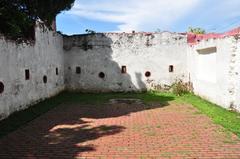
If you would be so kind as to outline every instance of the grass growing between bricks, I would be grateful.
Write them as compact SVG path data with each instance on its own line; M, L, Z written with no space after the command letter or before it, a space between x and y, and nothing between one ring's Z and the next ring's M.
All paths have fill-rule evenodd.
M182 96L176 96L171 93L150 92L146 93L107 93L97 94L91 93L74 93L64 92L54 97L46 100L45 100L35 105L30 107L27 109L13 114L6 119L0 121L0 137L1 137L15 130L24 125L43 114L56 107L63 103L72 103L89 104L90 107L92 103L95 107L97 105L102 106L100 105L109 101L109 99L118 98L136 98L141 99L144 103L149 104L147 103L157 102L163 105L167 105L171 102L182 103L187 103L192 105L198 109L201 113L205 114L211 118L214 123L222 125L225 129L230 131L234 133L240 137L240 114L235 112L229 111L209 102L191 94L187 94Z
M217 105L207 101L199 97L192 94L187 94L180 97L177 97L176 100L177 102L186 103L190 104L197 108L200 112L206 115L211 118L213 122L222 126L226 129L232 132L238 136L240 139L240 113L235 112L233 111L227 110Z

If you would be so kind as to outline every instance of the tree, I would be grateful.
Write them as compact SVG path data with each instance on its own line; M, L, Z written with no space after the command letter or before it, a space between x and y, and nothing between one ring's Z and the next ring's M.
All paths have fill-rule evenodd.
M95 34L96 32L92 30L88 29L87 29L84 31L88 34Z
M27 37L29 30L32 26L33 21L29 18L27 16L24 12L21 12L18 8L17 2L2 0L0 3L0 23L1 21L0 28L0 32L7 36L16 37L24 35Z
M35 23L37 19L41 19L50 29L52 23L56 16L58 14L63 10L69 10L74 2L74 0L0 0L0 32L4 34L6 36L10 37L14 39L23 38L33 38L34 29Z
M190 27L188 28L188 32L190 32L196 34L204 34L207 32L205 30L199 27L196 28Z
M25 6L24 8L23 6L23 11L30 16L35 19L38 18L42 20L47 24L45 25L51 26L52 22L55 18L57 14L58 14L63 10L67 10L71 9L72 5L74 2L74 0L21 0Z

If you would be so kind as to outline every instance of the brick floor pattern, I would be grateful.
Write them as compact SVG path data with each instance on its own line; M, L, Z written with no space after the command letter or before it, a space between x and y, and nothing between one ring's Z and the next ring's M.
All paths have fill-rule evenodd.
M107 104L94 105L72 104L63 104L57 107L8 135L0 139L0 158L8 159L9 158L22 158L26 159L45 158L76 158L83 159L87 158L106 159L110 158L123 159L127 158L132 159L154 159L169 158L180 159L184 158L195 159L205 158L240 159L240 141L237 136L227 131L220 126L215 124L207 117L190 105L177 104L171 102L165 105L155 104L146 105L142 104Z

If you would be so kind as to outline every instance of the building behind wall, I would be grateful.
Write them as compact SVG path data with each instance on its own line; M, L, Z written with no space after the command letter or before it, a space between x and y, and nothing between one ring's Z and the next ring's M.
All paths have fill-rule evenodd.
M167 32L157 33L102 33L82 35L67 36L63 36L51 31L43 31L39 25L36 30L36 39L35 44L30 45L25 43L17 44L2 37L0 41L0 116L3 118L16 111L23 109L32 104L38 101L55 95L63 90L67 89L71 91L94 92L115 92L138 91L145 91L151 89L168 89L176 80L180 79L185 82L192 82L194 93L226 108L232 108L240 111L240 102L238 99L240 95L240 80L239 76L240 71L239 38L239 29L225 34L193 35Z

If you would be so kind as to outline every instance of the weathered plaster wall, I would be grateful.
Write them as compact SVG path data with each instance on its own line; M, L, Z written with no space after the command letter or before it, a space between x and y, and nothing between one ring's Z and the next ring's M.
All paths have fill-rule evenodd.
M166 89L178 79L188 82L192 82L194 93L226 108L231 108L240 111L240 69L240 41L238 36L230 36L223 38L214 38L201 41L191 46L187 44L187 35L167 32L159 33L134 33L130 34L124 33L120 34L114 33L62 36L37 26L36 29L36 39L35 43L31 45L23 43L19 44L0 38L0 119L4 118L15 111L23 109L40 100L54 95L65 89L74 91L93 92L112 92L143 91L151 89ZM29 69L30 75L30 80L25 80L25 70ZM122 73L122 66L126 66L126 73ZM1 83L4 84L4 91L1 93ZM45 75L47 78L47 84L42 80ZM169 66L173 66L173 72L169 71ZM146 77L146 72L150 73L150 77ZM56 75L56 67L59 71Z
M64 61L63 57L62 40L62 36L52 32L45 30L44 33L42 28L38 26L36 28L36 39L35 44L30 45L25 43L17 44L11 41L5 40L4 36L0 38L0 80L4 85L4 91L0 95L0 118L3 118L16 111L23 109L39 100L52 96L64 89ZM25 69L29 69L30 73L30 80L25 80ZM43 81L43 76L47 76L47 82L46 85ZM56 75L56 68L58 68L59 73L60 74Z
M231 47L231 58L229 68L230 83L229 86L229 92L231 96L230 106L234 109L239 111L240 112L240 76L240 36L235 36L231 38L233 39L232 40L233 44Z
M64 37L65 61L65 77L66 87L71 90L99 92L116 91L116 92L123 91L141 91L149 89L153 89L170 86L176 79L188 79L186 71L187 61L187 40L186 35L172 33L166 32L148 34L144 33L126 34L127 33L119 34L115 33L82 35L76 36ZM126 66L127 72L126 74L121 73L122 66ZM76 75L76 67L81 67L81 73ZM174 70L173 72L169 72L169 66L173 64ZM99 78L99 74L101 72L105 73L105 78ZM148 70L152 75L146 78L145 74Z
M240 110L240 80L240 50L240 39L236 36L230 36L219 38L206 39L198 42L194 45L187 44L187 35L165 32L161 33L153 33L151 34L145 33L125 34L127 33L117 34L112 33L104 34L97 34L68 36L64 36L65 63L65 81L66 87L70 90L74 90L91 92L124 91L141 91L149 89L157 89L170 86L177 79L181 79L186 82L190 81L193 85L193 89L194 93L212 102L220 105L226 108L230 108ZM126 74L121 73L122 66L126 66L127 70ZM101 71L105 74L104 78L97 77ZM76 66L81 68L80 74L76 74ZM174 68L174 72L168 72L171 64ZM148 71L152 74L147 78L144 73Z
M239 109L240 104L239 101L240 92L239 85L240 87L239 78L240 68L239 63L240 59L239 54L239 42L234 36L230 36L224 38L204 40L193 46L189 46L188 53L188 69L194 89L194 93L214 103L218 104L227 108ZM204 73L205 78L202 78L200 75L199 69L205 70ZM217 52L211 51L205 51L213 49L214 47ZM205 60L206 61L202 64L201 60ZM212 61L215 57L215 63ZM215 79L212 77L215 76Z

